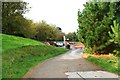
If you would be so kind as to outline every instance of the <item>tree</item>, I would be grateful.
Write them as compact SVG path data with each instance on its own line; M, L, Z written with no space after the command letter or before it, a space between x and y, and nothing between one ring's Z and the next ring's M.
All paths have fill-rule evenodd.
M21 33L24 34L25 37L29 38L33 38L33 40L36 33L35 24L32 20L24 20L26 21L24 25L25 26L22 30Z
M12 34L14 35L23 34L21 33L23 29L24 31L24 29L28 23L28 21L24 18L23 14L27 12L28 11L27 4L29 3L24 2L20 1L22 2L3 2L2 5L2 32L8 34Z
M62 40L64 34L60 31L62 30L58 30L60 29L55 25L51 24L48 24L44 21L40 21L42 22L36 23L36 34L35 38L38 40L43 41L47 41L58 40Z
M58 41L63 41L63 36L65 36L65 33L61 32L58 31L56 34L55 40Z
M119 4L115 2L92 2L88 3L88 1L84 6L86 7L83 10L83 12L80 12L80 10L78 10L78 16L79 32L78 30L79 36L79 41L80 39L82 43L83 42L87 47L88 45L90 49L91 48L93 52L100 53L107 53L112 52L109 49L113 50L112 49L111 44L108 45L106 44L110 38L108 32L108 31L112 31L111 30L110 26L113 25L113 20L117 20L118 23L120 23L118 17L119 19L120 15L117 15L120 13L117 7L119 6Z
M112 22L114 23L114 26L111 26L112 32L109 31L108 34L109 32L109 36L112 38L109 40L112 44L112 42L116 45L116 49L112 52L116 53L116 55L120 55L120 48L119 50L120 44L120 38L118 37L120 33L119 24L116 23L116 21Z
M70 32L65 36L71 41L78 41L78 38L76 33L74 32Z

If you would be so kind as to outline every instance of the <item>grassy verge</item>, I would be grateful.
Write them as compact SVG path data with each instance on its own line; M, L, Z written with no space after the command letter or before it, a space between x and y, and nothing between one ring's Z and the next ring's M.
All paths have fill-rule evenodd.
M2 52L12 49L20 48L21 47L26 46L30 46L41 45L45 45L43 44L42 43L31 39L25 38L14 36L4 34L0 34L0 37L2 37Z
M2 55L0 53L0 80L1 80L2 76Z
M0 34L0 80L1 80L2 76L2 38Z
M27 71L32 67L33 67L39 63L45 60L55 56L59 55L68 51L68 50L61 48L50 46L44 44L40 42L30 39L14 36L4 34L0 34L0 37L2 37L2 54L1 53L0 55L2 55L2 74L2 78L22 78ZM1 56L0 57L1 60ZM0 75L1 77L1 73Z
M13 51L8 51L4 53L2 59L3 63L2 68L3 66L2 70L3 74L2 77L5 78L18 78L23 77L26 72L32 67L36 65L42 61L47 59L61 54L66 52L67 51L66 49L53 47L51 46L44 45L42 46L36 46L24 47L19 49L11 50Z
M99 66L104 70L106 70L113 73L120 74L120 68L118 66L118 57L113 56L115 57L112 56L112 57L98 56L97 57L93 56L88 56L87 59L88 60L93 63Z
M81 44L81 42L74 42L77 44Z

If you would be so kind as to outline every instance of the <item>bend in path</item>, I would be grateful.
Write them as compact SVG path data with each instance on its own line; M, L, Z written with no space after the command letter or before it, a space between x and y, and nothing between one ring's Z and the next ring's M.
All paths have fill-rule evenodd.
M78 71L76 72L81 71L90 71L101 70L100 68L95 65L91 63L85 59L81 57L82 51L81 49L74 49L66 53L61 55L48 60L44 62L39 64L35 67L30 70L24 77L25 78L66 78L68 77L64 74L68 72L73 72Z

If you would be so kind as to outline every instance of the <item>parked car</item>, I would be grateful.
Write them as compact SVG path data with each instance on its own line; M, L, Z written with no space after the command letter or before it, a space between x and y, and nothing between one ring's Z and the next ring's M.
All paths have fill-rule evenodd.
M48 41L50 45L55 46L56 46L56 42L54 41Z
M64 45L64 43L62 42L57 42L56 45L58 47L63 47Z
M44 42L44 44L50 45L49 42Z

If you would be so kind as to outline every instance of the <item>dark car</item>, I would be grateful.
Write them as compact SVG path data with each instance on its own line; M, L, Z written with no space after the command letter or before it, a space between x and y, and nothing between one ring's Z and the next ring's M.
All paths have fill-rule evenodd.
M55 46L56 46L56 42L54 41L48 41L50 45Z
M69 44L75 44L75 42L69 42Z

